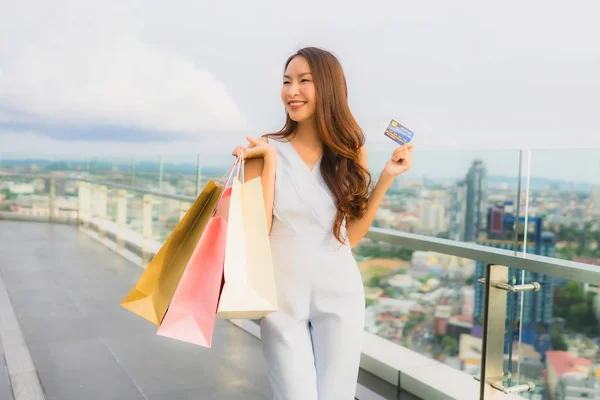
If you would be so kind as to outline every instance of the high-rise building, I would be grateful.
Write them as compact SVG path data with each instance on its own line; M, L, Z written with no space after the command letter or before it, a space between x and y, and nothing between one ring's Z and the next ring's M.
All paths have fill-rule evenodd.
M511 294L507 295L507 321L513 321L513 338L518 338L520 328L521 340L525 343L532 345L543 355L550 347L550 326L552 322L555 280L552 276L510 268L509 273L509 283L514 285L537 282L542 286L538 292L524 292L519 295ZM505 210L503 206L499 206L488 209L488 227L486 239L480 239L477 243L482 245L514 251L551 257L555 256L556 239L554 234L549 232L542 232L542 218L528 218L527 235L527 241L525 242L524 217L520 217L518 223L514 214ZM475 276L475 307L474 311L475 323L474 332L480 331L480 325L484 312L484 287L476 282L485 276L485 264L477 261ZM510 338L509 333L506 337L506 346ZM511 204L507 203L507 210L512 209ZM520 232L514 232L517 225Z
M477 240L480 231L485 228L485 214L487 198L487 172L482 160L475 160L472 165L467 174L466 180L467 184L466 211L465 234L465 241L469 242Z
M435 202L427 202L422 205L420 213L420 219L421 229L424 231L435 234L445 231L446 226L445 223L445 211L444 207L441 203Z
M463 180L456 183L451 192L450 216L449 221L449 239L459 241L464 241L465 233L465 225L466 221L465 217L466 213L466 201L467 191L466 182Z
M485 212L487 200L487 172L485 166L481 160L474 160L464 180L459 181L453 189L450 210L450 224L449 237L454 240L470 242L476 241L480 233L485 227Z

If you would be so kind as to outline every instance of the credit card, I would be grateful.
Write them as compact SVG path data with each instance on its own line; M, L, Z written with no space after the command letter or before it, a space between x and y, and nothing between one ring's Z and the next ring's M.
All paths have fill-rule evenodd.
M414 133L410 130L399 123L393 119L392 119L390 123L386 129L384 134L388 137L396 142L401 145L408 143L413 139Z

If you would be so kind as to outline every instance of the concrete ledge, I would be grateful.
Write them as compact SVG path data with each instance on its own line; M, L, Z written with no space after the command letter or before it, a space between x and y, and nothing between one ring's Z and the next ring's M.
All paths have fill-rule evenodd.
M14 400L45 400L46 398L28 347L25 342L8 292L0 275L0 347L2 348L11 387L13 392Z

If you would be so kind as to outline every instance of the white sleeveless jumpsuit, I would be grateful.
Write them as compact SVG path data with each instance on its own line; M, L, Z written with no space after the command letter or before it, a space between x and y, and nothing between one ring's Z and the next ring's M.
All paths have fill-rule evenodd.
M269 139L269 143L276 148L278 155L276 174L273 219L270 241L280 310L261 318L261 336L269 377L275 400L354 400L363 341L365 299L363 283L349 244L343 244L336 240L333 231L336 207L320 172L320 159L311 171L290 143L283 139ZM347 233L342 228L342 238Z

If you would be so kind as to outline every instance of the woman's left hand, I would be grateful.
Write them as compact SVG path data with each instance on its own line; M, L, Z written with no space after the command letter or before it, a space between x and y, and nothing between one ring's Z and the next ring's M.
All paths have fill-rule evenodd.
M413 160L412 155L413 146L409 142L395 149L390 158L383 168L383 174L385 174L394 177L398 176L411 169Z

